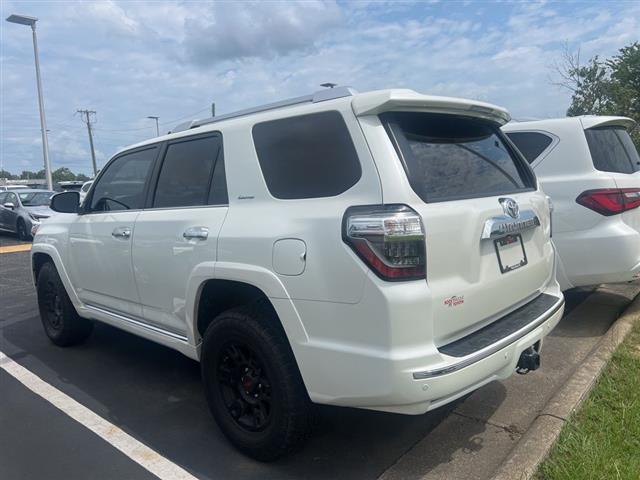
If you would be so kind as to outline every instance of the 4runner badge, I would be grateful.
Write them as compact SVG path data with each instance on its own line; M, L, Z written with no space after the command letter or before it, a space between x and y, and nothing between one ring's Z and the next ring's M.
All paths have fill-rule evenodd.
M464 303L464 296L455 296L455 295L451 297L444 300L444 304L448 306L448 307L452 307L457 306Z

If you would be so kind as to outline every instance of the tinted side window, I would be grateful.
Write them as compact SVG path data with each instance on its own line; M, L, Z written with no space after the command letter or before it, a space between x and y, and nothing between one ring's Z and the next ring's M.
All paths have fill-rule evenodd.
M531 163L540 156L540 154L553 142L552 138L545 134L533 132L507 132L506 134L524 156L527 161Z
M107 211L143 208L145 185L147 181L154 161L157 154L157 146L151 148L130 153L121 156L114 160L96 183L92 196L91 211Z
M159 208L207 205L215 164L220 152L220 136L210 136L180 141L168 145L158 180L153 206Z
M336 110L307 115L287 118L256 124L253 129L253 137L259 161L268 189L274 197L282 199L296 199L326 197L339 195L354 185L361 177L361 167L356 151L342 116Z
M7 195L6 193L0 193L0 205L6 203L6 199Z
M412 112L394 112L382 114L381 118L397 148L413 190L427 203L462 198L470 198L511 193L529 188L535 184L527 168L506 144L498 127L489 122L471 118L450 115Z
M626 173L633 173L638 170L638 165L633 161L631 155L635 152L628 151L621 138L629 135L623 127L605 127L585 130L585 134L591 155L594 167L598 170L607 172Z

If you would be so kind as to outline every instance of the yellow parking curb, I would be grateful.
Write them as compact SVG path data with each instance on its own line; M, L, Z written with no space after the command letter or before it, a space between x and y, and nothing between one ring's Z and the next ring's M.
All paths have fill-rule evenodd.
M11 253L30 251L32 246L31 244L19 244L21 245L16 245L4 246L0 247L0 254Z

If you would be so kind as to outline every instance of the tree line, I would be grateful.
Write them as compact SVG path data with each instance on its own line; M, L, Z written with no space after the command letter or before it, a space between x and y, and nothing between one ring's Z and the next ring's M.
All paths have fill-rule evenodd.
M70 181L86 181L90 180L90 177L82 173L76 174L66 167L61 167L52 172L52 178L53 182ZM23 170L20 175L15 175L5 170L0 170L0 178L5 178L8 180L24 180L45 179L45 170L43 169L36 172L27 170Z
M571 52L567 49L564 54L561 62L555 66L557 78L553 83L570 91L572 95L571 103L567 111L567 116L590 115L606 115L623 116L631 118L640 125L640 43L636 41L620 49L617 54L607 59L603 59L598 56L591 58L585 65L581 64L580 52ZM630 134L636 146L640 151L640 127L636 126Z

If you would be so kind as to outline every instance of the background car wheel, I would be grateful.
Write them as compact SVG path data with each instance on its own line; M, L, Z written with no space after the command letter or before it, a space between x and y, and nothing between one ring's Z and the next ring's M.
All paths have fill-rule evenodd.
M260 461L271 461L300 447L309 436L313 418L313 409L285 334L271 307L257 304L251 307L243 307L224 312L214 319L205 332L201 358L201 370L208 405L221 430L234 445L244 453Z
M16 230L18 239L22 241L26 241L30 239L30 235L27 231L26 225L23 219L19 218L17 221Z
M90 334L93 328L92 322L79 316L69 298L56 269L52 263L45 263L38 274L37 291L38 306L42 323L46 334L53 343L59 346L70 346L84 341Z

